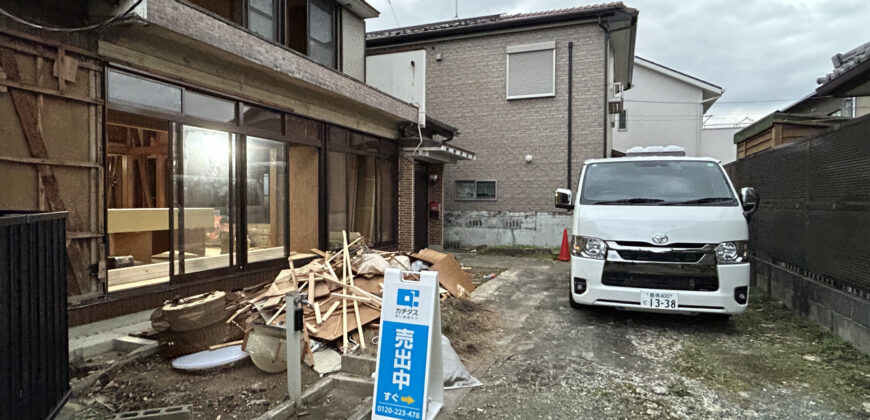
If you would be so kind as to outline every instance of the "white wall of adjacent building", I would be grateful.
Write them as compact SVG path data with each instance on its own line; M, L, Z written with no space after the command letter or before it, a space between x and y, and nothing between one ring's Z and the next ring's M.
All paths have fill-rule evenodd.
M744 127L718 127L716 128L702 128L701 133L701 145L700 156L712 157L718 159L724 164L729 163L736 160L736 146L733 141L733 135Z
M613 149L622 152L634 146L673 145L685 148L687 156L710 156L730 161L737 157L732 140L727 139L726 130L706 132L702 129L703 115L721 93L722 89L671 69L666 68L637 57L635 63L632 88L623 93L624 98L625 120L624 127L619 123L619 118L615 118Z

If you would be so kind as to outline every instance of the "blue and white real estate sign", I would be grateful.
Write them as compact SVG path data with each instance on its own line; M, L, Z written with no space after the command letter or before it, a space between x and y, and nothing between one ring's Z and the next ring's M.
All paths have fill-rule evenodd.
M443 402L443 380L440 337L440 301L438 297L438 287L437 272L420 272L420 281L403 279L401 270L387 269L385 274L377 368L372 419L391 419L424 420L433 419L440 409Z

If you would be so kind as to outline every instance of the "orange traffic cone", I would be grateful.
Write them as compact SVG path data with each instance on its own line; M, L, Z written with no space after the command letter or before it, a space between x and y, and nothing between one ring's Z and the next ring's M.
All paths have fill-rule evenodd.
M560 253L558 259L561 261L570 261L569 246L567 229L564 229L562 243Z

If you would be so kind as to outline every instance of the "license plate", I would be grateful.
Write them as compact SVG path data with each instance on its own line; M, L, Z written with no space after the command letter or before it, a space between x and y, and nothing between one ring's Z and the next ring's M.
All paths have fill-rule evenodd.
M642 291L640 305L642 307L656 309L678 309L678 294L671 292L656 292Z

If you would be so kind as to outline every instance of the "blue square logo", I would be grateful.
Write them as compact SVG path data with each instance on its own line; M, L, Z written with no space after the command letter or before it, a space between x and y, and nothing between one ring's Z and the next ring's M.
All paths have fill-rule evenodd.
M420 291L412 289L398 289L397 300L397 306L404 306L408 307L415 308L419 306L419 299Z

